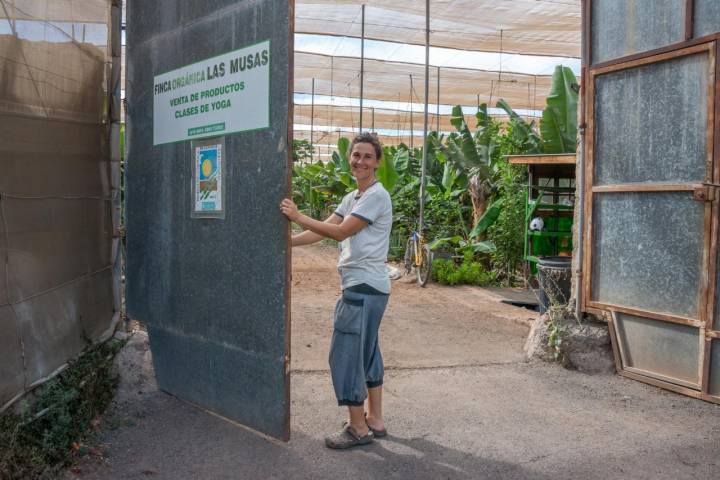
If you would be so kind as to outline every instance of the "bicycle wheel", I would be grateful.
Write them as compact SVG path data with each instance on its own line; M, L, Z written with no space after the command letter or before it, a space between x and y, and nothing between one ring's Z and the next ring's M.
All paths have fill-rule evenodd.
M407 241L404 257L404 266L406 275L410 274L414 265L414 245L413 238L409 237Z
M422 287L426 285L430 277L431 268L432 262L432 252L428 245L422 245L422 260L420 266L416 269L417 277L418 284Z

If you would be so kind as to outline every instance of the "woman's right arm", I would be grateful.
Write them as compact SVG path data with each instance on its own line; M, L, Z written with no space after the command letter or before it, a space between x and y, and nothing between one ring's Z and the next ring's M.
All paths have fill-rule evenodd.
M325 237L309 230L306 230L298 234L292 235L292 247L308 245L318 242L327 237ZM340 224L342 222L342 218L334 213L325 220L326 223L336 224Z

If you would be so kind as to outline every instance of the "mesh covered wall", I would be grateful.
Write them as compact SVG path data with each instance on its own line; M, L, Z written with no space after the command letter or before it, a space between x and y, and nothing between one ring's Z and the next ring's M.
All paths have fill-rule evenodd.
M111 162L110 150L112 86L110 41L112 11L111 0L33 0L12 2L0 0L0 193L0 406L7 405L61 368L88 345L111 334L117 315L116 261L118 246L113 234L118 221L117 174L118 164Z

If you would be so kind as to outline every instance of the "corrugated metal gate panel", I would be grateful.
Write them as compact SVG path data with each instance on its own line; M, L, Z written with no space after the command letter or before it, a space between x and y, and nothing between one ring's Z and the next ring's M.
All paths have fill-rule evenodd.
M699 37L710 34L714 34L720 30L720 3L716 0L694 0L694 37Z
M289 358L288 223L278 212L278 204L288 192L289 157L288 144L292 57L290 29L291 2L274 0L254 1L218 0L207 2L160 1L128 3L128 111L127 228L128 232L127 301L129 315L148 324L158 384L162 389L275 437L289 438ZM269 39L271 43L271 128L261 131L232 134L225 137L226 169L226 215L224 220L190 218L192 162L190 142L153 146L153 76ZM233 105L238 115L243 115L242 105Z
M684 40L685 14L685 0L592 0L592 16L594 27L592 37L592 62L598 63L641 52L650 50Z
M711 362L709 386L709 394L720 397L720 340L715 340L712 342L711 355L712 360Z
M586 187L585 259L583 277L585 309L607 312L619 371L629 377L699 398L720 403L720 354L718 346L716 285L720 284L717 269L720 188L719 139L714 136L720 126L716 95L718 42L720 38L717 8L704 0L688 1L675 0L622 2L618 0L588 0L584 1L585 27L584 75L587 134L585 139ZM694 41L693 32L711 33L710 37Z
M699 358L700 348L700 337L698 328L689 326L657 321L632 315L617 314L617 324L618 334L622 343L621 349L625 366L645 372L652 372L674 382L679 381L692 388L699 388L700 380Z
M596 156L600 160L594 163L594 185L605 185L640 182L703 182L707 176L707 151L708 99L706 94L711 73L707 53L688 56L611 73L597 77L595 86Z
M593 291L591 299L597 302L694 318L698 316L698 295L703 264L703 248L704 204L692 200L692 192L618 192L597 194L594 199L593 218L594 224L592 278Z

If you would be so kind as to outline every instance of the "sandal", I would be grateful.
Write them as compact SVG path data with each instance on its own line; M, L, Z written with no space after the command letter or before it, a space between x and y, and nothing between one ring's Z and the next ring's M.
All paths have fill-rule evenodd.
M385 437L388 435L387 430L386 428L380 429L375 429L368 424L368 427L373 434L375 438L380 438ZM344 428L349 425L349 421L348 420L344 420L342 424L343 429ZM367 419L367 413L366 411L365 416Z
M345 449L368 444L373 443L374 435L371 429L366 435L361 436L352 425L346 424L340 432L329 436L325 438L325 443L328 448L335 449Z

